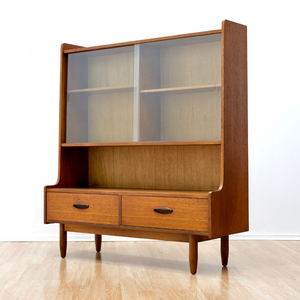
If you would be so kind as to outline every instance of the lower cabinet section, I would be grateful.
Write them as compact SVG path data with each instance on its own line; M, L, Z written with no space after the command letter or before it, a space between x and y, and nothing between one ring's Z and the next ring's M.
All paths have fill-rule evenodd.
M82 194L47 192L47 221L51 222L52 221L70 222L83 223L103 224L112 225L119 225L119 203L117 195Z
M62 259L66 257L67 245L67 232L78 232L95 234L95 244L97 253L101 250L102 235L110 235L164 240L185 242L189 243L190 274L195 274L197 269L198 249L198 242L210 239L210 226L209 199L208 192L192 192L148 190L76 188L55 188L46 192L46 221L50 223L60 223L60 250ZM222 264L227 266L228 250L228 236L221 239Z
M122 225L145 227L171 229L197 231L205 232L208 231L208 199L188 198L180 198L137 196L122 196Z
M78 193L58 192L47 192L47 222L54 222L67 223L110 225L121 226L125 228L128 226L133 227L194 231L203 233L209 231L208 198L195 198L133 195L111 194Z

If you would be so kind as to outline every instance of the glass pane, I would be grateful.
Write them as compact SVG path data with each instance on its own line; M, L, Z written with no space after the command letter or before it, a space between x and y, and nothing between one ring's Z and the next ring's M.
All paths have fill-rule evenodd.
M221 34L214 34L202 36L141 44L140 49L140 141L190 141L221 140Z
M133 117L134 61L133 46L70 54L68 56L68 78L67 101L67 126L66 143L98 143L131 142L133 139Z
M221 33L203 36L148 43L133 46L69 54L68 59L67 124L66 143L108 143L142 141L219 141L221 137Z

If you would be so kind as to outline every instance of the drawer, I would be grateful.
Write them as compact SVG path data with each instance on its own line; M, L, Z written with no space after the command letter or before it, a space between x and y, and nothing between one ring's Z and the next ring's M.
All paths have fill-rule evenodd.
M47 221L77 222L84 223L107 224L118 225L118 196L116 195L81 194L47 192ZM85 209L79 209L72 206L76 203L85 203L89 205L89 207Z
M196 231L201 231L208 232L208 199L190 198L178 198L158 197L136 196L122 196L122 225L158 228L172 229ZM158 213L153 210L158 207L167 207L172 209L172 213L167 214Z

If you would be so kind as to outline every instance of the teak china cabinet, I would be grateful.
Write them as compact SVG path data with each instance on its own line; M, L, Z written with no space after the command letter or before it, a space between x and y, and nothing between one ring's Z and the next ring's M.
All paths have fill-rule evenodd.
M67 231L95 234L96 251L101 251L101 235L111 235L188 242L191 274L196 274L198 242L221 238L221 257L223 266L227 266L229 245L228 235L248 230L248 153L247 130L247 30L245 26L225 20L219 30L86 48L64 43L61 48L59 161L58 181L54 186L45 186L45 223L60 223L60 245L61 257L66 257Z

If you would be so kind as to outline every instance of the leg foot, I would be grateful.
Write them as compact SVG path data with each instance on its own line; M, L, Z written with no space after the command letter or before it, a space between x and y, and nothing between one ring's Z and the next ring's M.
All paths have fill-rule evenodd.
M95 234L95 241L96 251L99 252L101 251L102 239L102 235Z
M221 256L222 264L225 268L226 267L228 263L229 249L229 236L223 236L225 237L221 237Z
M64 224L60 224L60 253L62 258L65 258L66 257L67 243L67 232L65 230L65 226Z
M192 275L196 274L197 270L198 258L198 239L196 235L190 235L189 238L189 257L190 271Z

